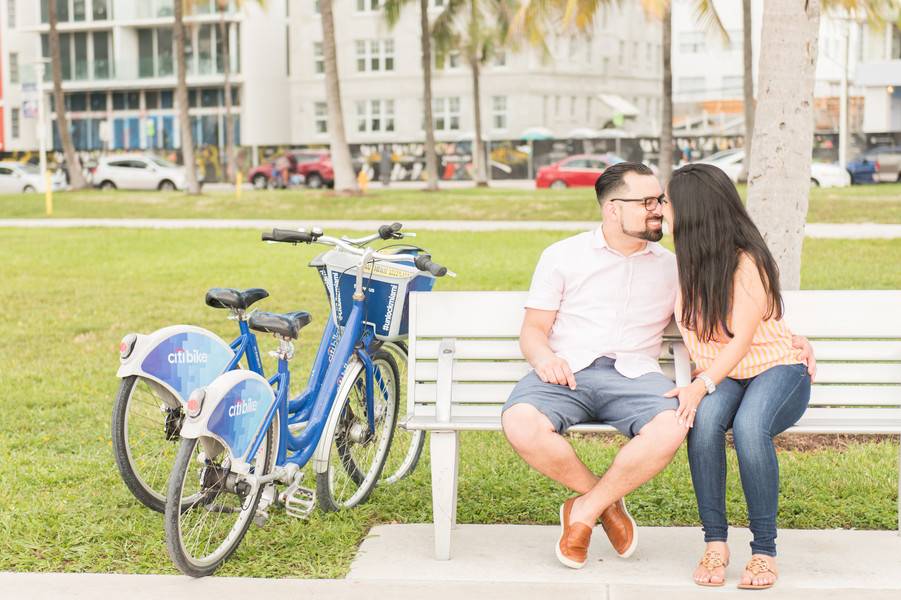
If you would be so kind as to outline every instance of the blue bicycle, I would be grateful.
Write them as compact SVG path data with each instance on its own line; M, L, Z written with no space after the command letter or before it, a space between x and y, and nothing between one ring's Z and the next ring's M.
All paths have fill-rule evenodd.
M333 342L320 345L306 392L292 402L287 399L291 376L289 365L300 330L310 322L310 314L301 311L283 314L255 312L247 323L253 331L272 333L278 340L278 372L269 380L250 370L236 370L223 373L210 384L191 393L181 431L182 441L169 479L165 516L167 547L171 559L183 573L197 577L213 573L239 545L257 512L264 490L277 483L289 486L278 497L290 515L306 516L316 503L325 511L352 507L367 499L379 478L391 444L397 417L400 387L397 361L382 345L402 339L406 333L406 302L409 292L430 290L436 278L449 273L418 248L408 248L396 253L379 252L324 235L320 230L306 231L275 230L262 236L267 242L328 244L333 249L319 257L323 279L332 302L332 316L323 336ZM301 469L311 466L311 477L306 479Z
M186 401L191 391L208 384L220 374L240 367L242 362L251 371L264 375L257 339L248 324L252 305L269 296L265 289L255 288L242 291L230 288L214 288L207 292L205 300L209 307L229 310L229 319L239 322L239 335L230 344L208 330L188 325L169 326L147 335L130 333L120 343L120 367L116 375L122 379L113 407L111 430L115 461L126 486L142 504L159 512L165 511L167 481L177 452ZM410 473L415 467L423 447L424 437L421 432L398 432L404 438L392 446L382 482L393 483ZM348 245L361 246L376 240L399 240L416 234L401 233L401 224L380 226L378 233L356 239L342 238ZM333 327L325 331L314 371L322 369L321 360L328 360L333 352L337 329ZM302 426L302 415L297 412L316 391L308 389L291 403L292 429ZM384 344L383 349L391 353L401 370L406 366L406 346L398 340ZM318 263L313 265L324 271L324 266Z

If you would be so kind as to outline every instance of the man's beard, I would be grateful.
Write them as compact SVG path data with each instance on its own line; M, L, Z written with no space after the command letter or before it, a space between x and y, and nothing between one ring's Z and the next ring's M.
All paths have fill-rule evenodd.
M626 230L624 226L621 225L621 229L623 233L629 236L644 240L646 241L657 242L661 240L663 236L663 229L653 230L647 228L641 231L633 230Z

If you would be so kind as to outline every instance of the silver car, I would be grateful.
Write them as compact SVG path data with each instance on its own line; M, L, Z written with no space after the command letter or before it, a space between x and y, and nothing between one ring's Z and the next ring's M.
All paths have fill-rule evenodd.
M177 165L159 157L147 154L121 154L101 157L92 174L93 185L104 190L121 189L175 191L177 189L186 189L186 172L185 167Z
M45 192L45 187L44 179L41 175L39 168L34 165L9 161L0 163L0 193L22 193ZM56 192L65 188L64 176L61 171L57 171L51 178L51 189Z

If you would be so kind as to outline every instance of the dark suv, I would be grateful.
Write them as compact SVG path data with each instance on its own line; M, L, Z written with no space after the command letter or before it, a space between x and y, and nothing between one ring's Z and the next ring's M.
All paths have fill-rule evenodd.
M329 151L325 150L301 150L299 151L288 151L287 156L291 164L289 173L302 175L307 186L311 188L331 187L334 183L334 175ZM256 189L265 189L273 181L272 174L274 163L277 157L272 157L269 161L249 171L247 177Z

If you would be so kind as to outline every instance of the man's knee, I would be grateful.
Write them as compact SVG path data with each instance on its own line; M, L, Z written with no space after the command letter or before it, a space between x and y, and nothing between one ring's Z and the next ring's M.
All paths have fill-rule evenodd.
M674 410L667 410L657 414L654 418L641 428L638 434L654 441L661 454L673 456L687 436L688 428L678 422Z
M548 418L532 405L524 403L519 403L512 406L502 413L502 424L503 432L514 449L518 450L532 446L537 435L557 432Z

